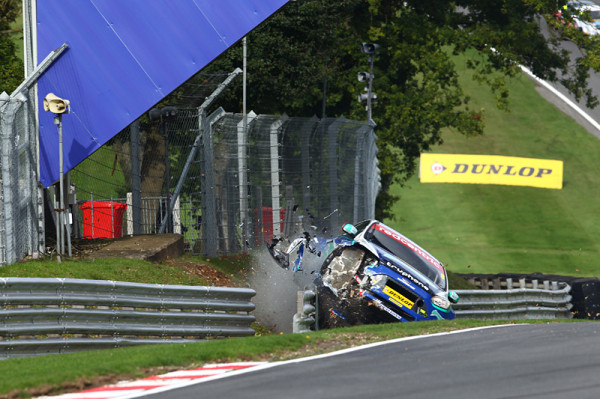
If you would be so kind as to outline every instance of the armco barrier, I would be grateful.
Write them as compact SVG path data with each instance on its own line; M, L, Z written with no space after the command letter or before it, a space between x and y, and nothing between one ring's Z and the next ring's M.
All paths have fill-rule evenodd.
M497 274L457 274L483 290L496 289L521 288L525 289L530 288L540 288L549 289L549 284L556 283L563 283L568 284L571 288L570 295L572 296L571 303L572 305L571 312L574 318L595 320L600 319L600 281L594 277L582 277L574 276L554 275L538 273L525 274L509 273L501 273Z
M293 333L303 333L311 331L315 324L315 315L316 310L314 303L316 296L315 290L306 289L303 291L298 291L297 296L297 313L293 317Z
M456 290L460 298L459 303L452 305L458 319L508 320L513 319L546 319L569 318L573 317L570 291L571 287L565 282L551 282L547 280L540 282L536 280L531 280L530 287L524 278L519 280L518 288L514 288L512 278L506 278L505 282L506 289L490 289Z
M45 278L0 278L0 359L15 357L30 356L145 344L190 342L211 338L255 335L250 325L256 318L250 314L256 307L250 300L256 294L255 290L244 288L212 287L149 284L96 280Z

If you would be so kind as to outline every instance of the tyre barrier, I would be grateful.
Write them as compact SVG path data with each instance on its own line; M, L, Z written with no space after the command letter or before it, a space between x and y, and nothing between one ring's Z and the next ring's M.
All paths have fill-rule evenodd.
M572 280L572 301L573 307L572 311L575 319L585 319L596 320L600 319L600 280L593 278L580 279Z

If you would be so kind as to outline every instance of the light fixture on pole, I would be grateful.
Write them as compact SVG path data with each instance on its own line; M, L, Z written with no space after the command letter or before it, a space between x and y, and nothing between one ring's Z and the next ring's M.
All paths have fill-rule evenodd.
M62 122L62 114L70 112L70 101L59 97L52 93L48 93L43 101L44 111L54 113L54 124L57 125L59 138L59 163L60 181L59 185L60 197L60 202L59 209L54 209L57 214L56 222L57 224L57 253L64 255L64 237L63 239L65 225L67 230L68 250L69 258L71 255L70 227L68 220L65 224L64 186L63 179L63 145Z
M373 73L373 69L374 55L378 53L379 45L375 43L367 43L363 42L361 46L361 52L369 55L368 59L370 70L369 72L358 72L358 82L367 82L367 87L365 87L366 93L358 95L358 101L361 103L366 100L367 119L369 122L372 118L372 104L377 103L377 97L375 93L372 93L372 85L374 76Z

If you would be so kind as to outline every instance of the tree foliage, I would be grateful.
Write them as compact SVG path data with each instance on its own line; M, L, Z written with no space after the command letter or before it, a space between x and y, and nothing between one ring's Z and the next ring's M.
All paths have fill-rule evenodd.
M16 47L9 34L10 25L17 17L20 13L21 2L18 0L0 0L0 93L4 91L11 93L22 81L24 77L24 70L23 63L16 53Z
M291 2L248 36L248 107L259 113L285 113L296 116L344 116L358 120L366 118L364 104L358 104L357 96L365 86L357 81L357 72L368 71L368 57L360 52L361 42L374 42L380 46L374 61L374 89L379 99L373 110L373 118L377 125L380 167L382 172L383 191L378 197L377 214L383 218L393 198L386 191L393 181L403 183L414 173L419 155L443 140L441 133L447 127L466 135L482 135L486 113L473 104L461 89L452 55L464 54L476 80L490 89L496 95L498 107L508 109L509 101L506 81L520 72L519 64L525 66L542 79L561 83L580 100L593 107L597 102L587 84L590 68L599 69L599 39L587 37L569 24L571 17L564 11L560 21L555 15L565 2L553 0L408 0L306 0ZM213 63L206 71L231 70L242 64L242 51L239 43ZM559 46L567 38L583 50L583 56L573 65L569 65L569 54ZM226 110L241 110L241 91L233 91L225 98Z
M374 89L378 98L372 116L377 125L379 157L383 189L378 198L377 217L390 217L386 212L394 198L386 191L393 182L404 183L415 171L419 154L442 142L443 129L451 129L468 136L483 134L486 113L477 107L462 90L453 60L453 55L464 55L475 79L495 94L498 107L509 110L509 96L505 82L520 73L520 65L527 67L540 78L561 84L589 106L594 107L597 101L587 83L590 69L600 69L600 38L584 36L572 23L572 18L563 8L565 0L299 0L290 2L277 13L248 35L247 96L248 109L258 113L281 114L296 116L344 116L357 120L366 118L365 106L356 101L365 84L357 82L357 72L369 70L368 57L360 51L362 42L379 43L379 52L374 59ZM191 81L200 82L212 73L232 70L242 66L242 45L238 42ZM229 111L240 112L242 108L242 89L238 85L222 95L219 104ZM584 54L574 63L569 63L569 54L560 46L565 39L575 43ZM558 10L563 11L559 19L556 15Z

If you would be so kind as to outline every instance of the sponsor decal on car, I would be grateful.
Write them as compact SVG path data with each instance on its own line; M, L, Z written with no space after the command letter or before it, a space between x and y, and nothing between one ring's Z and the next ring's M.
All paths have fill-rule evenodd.
M389 296L391 301L402 307L403 306L404 306L410 309L414 306L414 302L409 300L409 299L399 293L390 287L389 286L385 286L383 290L383 292Z
M403 236L397 233L381 224L376 224L375 229L385 234L406 246L416 253L435 267L443 274L444 270L443 266L432 256L417 245Z
M411 281L422 289L428 292L430 291L430 288L412 275L399 267L390 262L386 262L385 266Z
M378 299L370 297L373 301L377 307L386 312L394 317L399 320L403 320L403 318L395 312L390 309L386 306Z

